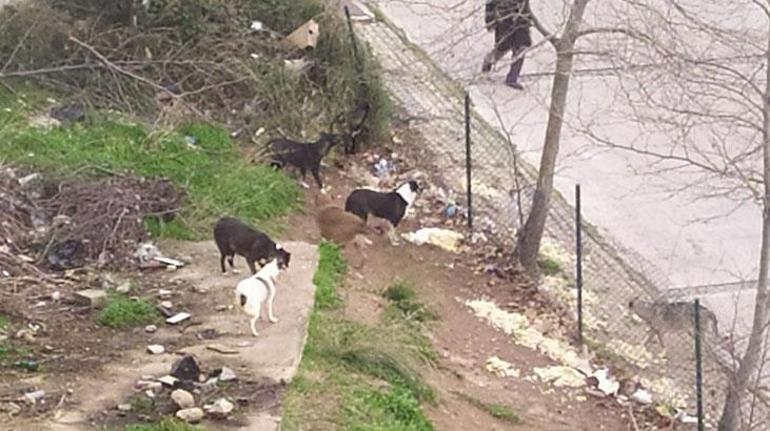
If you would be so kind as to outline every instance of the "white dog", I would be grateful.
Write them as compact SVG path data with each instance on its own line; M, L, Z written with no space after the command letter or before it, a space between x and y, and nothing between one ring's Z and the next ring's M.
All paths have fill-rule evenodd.
M235 296L236 306L241 308L245 313L252 317L250 324L251 331L254 336L258 336L256 329L256 323L260 316L261 304L267 300L267 310L268 318L271 323L277 323L278 321L273 314L273 302L276 290L275 281L281 270L287 267L277 259L273 259L252 276L239 282L235 290Z

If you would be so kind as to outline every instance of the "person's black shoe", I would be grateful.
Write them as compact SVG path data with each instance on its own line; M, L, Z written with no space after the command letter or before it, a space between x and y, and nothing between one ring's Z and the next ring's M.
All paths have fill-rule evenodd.
M481 68L482 73L487 73L491 71L492 67L492 66L491 62L484 61L484 62L482 65L482 70Z
M524 88L520 83L516 82L510 82L506 81L505 84L507 86L514 89L519 90L523 90Z

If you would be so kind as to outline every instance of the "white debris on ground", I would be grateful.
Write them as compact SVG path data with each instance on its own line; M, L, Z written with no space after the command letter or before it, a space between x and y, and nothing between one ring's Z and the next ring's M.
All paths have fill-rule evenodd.
M563 366L551 366L549 367L535 367L533 370L534 374L536 375L545 383L551 384L556 387L569 387L576 388L585 386L586 382L585 376L574 368Z
M455 253L459 251L460 245L464 237L462 234L446 229L430 227L420 229L415 232L403 233L402 237L406 240L419 246L427 243Z
M558 264L559 267L563 270L568 270L574 266L575 259L573 255L567 252L555 241L549 238L545 237L542 240L541 245L538 253L543 257Z
M500 377L510 377L517 378L520 376L520 372L510 363L501 359L497 356L493 356L486 360L485 367L487 371Z
M559 340L544 336L541 332L531 326L526 316L518 313L510 312L501 309L491 301L481 299L466 301L466 305L472 309L477 317L485 319L494 327L513 337L519 344L542 353L558 363L589 373L592 371L588 359L580 357L577 351L566 343Z

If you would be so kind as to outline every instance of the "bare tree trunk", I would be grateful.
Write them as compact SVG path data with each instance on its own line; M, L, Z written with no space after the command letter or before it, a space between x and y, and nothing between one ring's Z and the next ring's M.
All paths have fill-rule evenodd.
M770 36L766 56L766 81L763 105L763 177L764 183L763 218L759 270L757 292L752 327L746 352L730 382L722 414L717 428L721 431L731 431L738 430L740 425L740 415L741 399L748 389L750 380L757 372L764 337L768 323L768 279L768 270L770 255Z
M572 5L563 36L551 40L557 54L555 74L553 80L549 113L537 184L533 199L531 210L523 227L519 234L515 254L521 264L528 273L534 275L538 274L537 259L553 190L553 179L560 142L560 138L566 106L566 102L574 59L574 48L585 8L589 0L576 0Z

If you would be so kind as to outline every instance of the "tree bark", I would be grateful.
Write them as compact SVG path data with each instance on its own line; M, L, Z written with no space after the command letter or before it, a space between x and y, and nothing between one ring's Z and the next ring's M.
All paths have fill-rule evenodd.
M523 227L518 236L515 254L523 268L530 274L536 276L538 272L537 259L553 190L553 180L560 142L561 133L574 58L574 47L585 8L589 0L574 0L562 37L551 40L557 54L555 75L553 79L548 119L537 182L531 210Z
M722 413L718 425L718 431L737 431L741 425L741 399L746 394L752 377L757 373L764 337L767 330L768 320L769 297L768 292L768 270L770 255L770 35L768 41L768 49L766 53L766 82L763 106L763 174L764 186L762 230L758 282L752 327L747 349L728 385L728 391Z

